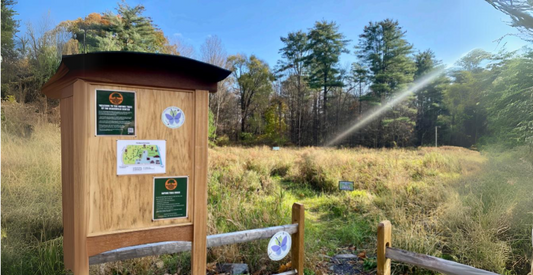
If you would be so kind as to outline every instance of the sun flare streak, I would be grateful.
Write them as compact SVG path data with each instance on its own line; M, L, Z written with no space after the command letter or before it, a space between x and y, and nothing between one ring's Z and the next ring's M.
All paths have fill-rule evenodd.
M442 67L434 70L414 82L411 86L400 92L385 104L372 109L368 111L363 115L361 120L337 136L326 144L326 146L331 146L342 140L346 137L353 132L358 130L367 125L385 112L389 111L392 107L401 102L414 93L423 88L438 78L441 74L445 72L446 68Z

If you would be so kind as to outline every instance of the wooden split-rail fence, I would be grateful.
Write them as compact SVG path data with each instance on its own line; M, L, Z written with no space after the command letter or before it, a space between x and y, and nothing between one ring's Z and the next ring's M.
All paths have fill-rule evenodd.
M378 224L377 263L377 275L391 275L391 262L392 260L408 264L451 275L498 275L495 273L491 272L455 262L439 258L407 251L392 247L392 224L388 221L384 221ZM270 238L278 232L285 231L292 235L291 260L293 269L276 275L284 275L303 274L304 254L304 223L305 213L303 204L295 203L292 207L292 224L256 229L227 233L212 235L207 236L207 247L214 247L241 243ZM136 258L189 251L191 250L191 242L175 242L165 242L141 245L122 248L106 252L90 257L89 261L90 265L99 264Z
M305 213L303 204L294 203L292 207L292 224L272 227L248 230L207 236L207 247L213 247L241 243L270 238L280 231L285 231L290 234L292 238L291 249L291 262L294 269L277 275L303 274L304 254L304 223ZM165 242L141 245L122 248L102 253L89 258L89 264L91 265L124 260L148 256L177 253L191 250L191 242L174 241L172 242Z
M495 273L475 268L471 266L460 264L459 263L439 258L407 251L392 247L392 224L388 221L383 221L378 226L377 268L377 275L391 275L391 260L392 260L420 267L445 274L454 275L498 275Z

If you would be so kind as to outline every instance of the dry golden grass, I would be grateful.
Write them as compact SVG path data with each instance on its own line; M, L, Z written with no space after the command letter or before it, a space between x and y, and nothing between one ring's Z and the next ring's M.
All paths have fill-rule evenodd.
M243 148L239 147L218 147L209 150L208 234L214 234L290 223L290 208L293 202L303 202L306 207L306 271L311 274L318 269L317 263L323 260L322 255L336 254L338 248L353 245L372 253L375 248L375 226L381 219L389 219L394 225L394 246L418 252L447 257L500 272L513 263L525 265L524 259L514 255L518 245L512 243L509 236L524 228L509 228L510 224L522 217L515 212L523 210L516 199L509 204L497 203L525 192L525 178L516 169L527 170L528 161L509 169L515 174L503 173L498 178L508 180L514 191L508 194L499 189L499 181L479 176L487 172L486 167L496 171L498 166L494 164L487 164L487 158L477 152L455 147L407 149L381 149L283 148L279 151L273 151L268 147ZM63 272L61 246L60 129L53 124L43 123L31 124L32 134L22 137L16 123L11 123L9 128L2 128L2 269L8 274L57 274ZM187 273L190 255L183 253L178 255L165 255L90 267L92 273L141 274ZM266 241L255 242L210 249L208 254L209 262L247 262L253 271L262 269L274 271L288 260L277 263L271 262L266 255ZM352 192L338 192L338 180L354 181L356 190ZM493 198L489 203L479 198L479 194ZM490 209L492 214L482 215L483 209ZM527 248L520 248L521 253L527 253ZM486 247L480 249L476 243ZM495 252L488 257L488 251ZM491 188L483 189L486 184Z
M217 189L214 185L221 185L226 192L230 192L234 200L226 201L211 214L209 222L212 234L226 228L220 217L233 217L245 210L240 207L244 204L249 209L260 209L264 212L245 218L231 218L230 228L238 230L264 224L271 225L269 217L281 207L287 221L290 204L297 201L303 202L308 209L306 218L310 222L307 226L307 268L314 270L313 262L319 261L319 253L331 253L336 246L353 244L370 248L374 245L373 227L381 219L390 219L395 226L395 244L399 247L422 253L441 255L442 239L438 219L442 212L439 206L447 200L457 178L477 172L485 160L478 152L455 147L408 149L379 149L283 148L279 151L273 151L267 147L244 148L236 147L221 147L210 150L210 174L213 182L210 186L210 197L217 198ZM338 180L354 180L356 192L338 192ZM225 254L223 248L216 252ZM228 260L240 260L231 256Z

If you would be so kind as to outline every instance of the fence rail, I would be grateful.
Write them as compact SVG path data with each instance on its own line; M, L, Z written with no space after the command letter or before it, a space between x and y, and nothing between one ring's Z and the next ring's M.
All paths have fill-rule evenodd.
M176 253L183 252L191 250L191 242L175 241L164 242L127 247L105 252L91 257L89 261L91 265L124 260L142 257ZM291 234L297 233L298 224L286 225L241 231L212 235L207 236L207 248L247 242L270 238L279 231L285 231Z
M292 263L295 270L285 272L280 274L286 275L291 274L298 274L297 270L301 270L303 275L304 231L304 205L295 202L292 207L292 224L279 226L226 233L207 236L207 247L214 247L226 245L235 244L270 238L278 232L285 231L292 235ZM91 265L124 260L148 256L177 253L191 250L191 242L175 241L170 242L163 242L127 247L105 252L89 258L89 264Z
M383 221L378 226L378 253L377 257L378 265L378 275L391 275L391 260L413 265L450 275L498 275L495 273L480 269L435 257L411 252L392 247L391 240L392 242L392 227L390 221Z
M292 271L287 271L282 273L274 274L272 275L292 275L297 274L296 270L290 270Z
M447 274L470 275L498 275L495 273L475 268L474 267L443 259L435 257L422 254L415 253L403 250L396 248L386 248L386 257L392 260L421 267L435 271Z

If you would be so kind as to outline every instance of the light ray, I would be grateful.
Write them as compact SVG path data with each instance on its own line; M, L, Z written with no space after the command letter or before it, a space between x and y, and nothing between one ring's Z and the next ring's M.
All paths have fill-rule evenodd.
M365 126L372 121L385 112L389 111L389 107L390 108L406 99L410 95L423 88L429 84L446 71L446 67L442 67L434 70L417 80L413 82L411 86L400 92L385 104L381 106L376 107L366 112L361 120L343 132L338 135L333 139L326 144L326 146L331 146L335 144L343 139L353 132L358 130Z

